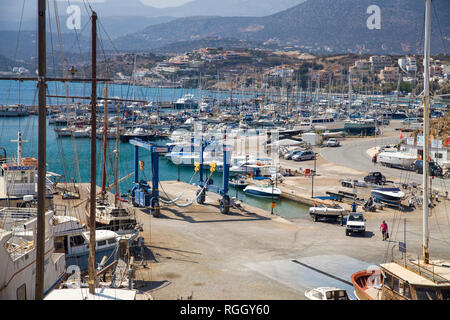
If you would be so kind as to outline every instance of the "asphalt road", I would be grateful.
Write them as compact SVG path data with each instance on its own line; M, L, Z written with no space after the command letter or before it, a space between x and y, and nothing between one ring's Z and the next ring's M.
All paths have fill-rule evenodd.
M320 155L325 159L331 162L365 172L378 171L385 175L387 180L391 180L402 183L410 183L414 182L418 184L422 184L423 179L422 175L411 171L394 168L389 168L379 164L374 165L366 152L368 149L379 146L397 143L400 141L398 137L390 137L388 138L376 138L368 140L351 140L343 141L341 147L329 148L322 148L320 151ZM450 191L450 179L435 178L433 184L433 188Z

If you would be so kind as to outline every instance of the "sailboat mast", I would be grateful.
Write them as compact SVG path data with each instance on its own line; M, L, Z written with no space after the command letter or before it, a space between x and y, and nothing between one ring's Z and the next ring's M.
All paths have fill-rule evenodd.
M119 147L120 127L120 116L121 118L120 104L116 103L117 110L116 135L116 139L115 160L115 174L114 179L115 191L114 204L116 208L118 204L119 188L118 184L119 170Z
M95 257L96 239L95 235L96 209L96 120L96 108L97 100L96 91L97 87L96 78L96 53L97 45L96 41L97 31L96 25L97 15L93 10L91 19L92 25L92 42L91 46L92 56L92 73L91 96L91 172L90 195L90 207L89 224L90 228L89 263L89 294L95 294L95 276L96 272L95 267Z
M428 249L429 237L428 223L429 199L429 165L428 161L429 149L429 119L430 97L429 79L430 57L430 38L431 24L430 20L431 4L431 0L425 0L425 30L424 53L424 105L423 109L424 115L424 126L423 139L424 137L423 160L423 247L424 263L429 264L429 253Z
M103 154L102 169L102 180L101 191L103 201L105 199L106 191L106 155L107 143L108 121L108 84L106 81L105 85L104 96L105 94L104 107L103 136L103 150L102 156ZM106 79L108 76L108 71L106 67Z
M44 294L44 272L45 238L45 198L46 158L46 85L45 81L46 73L46 41L45 37L46 31L46 24L45 20L46 14L46 7L45 0L38 0L38 75L39 79L38 84L39 89L38 104L39 108L38 115L38 175L37 198L38 202L37 215L36 240L36 267L35 290L35 300L43 300Z

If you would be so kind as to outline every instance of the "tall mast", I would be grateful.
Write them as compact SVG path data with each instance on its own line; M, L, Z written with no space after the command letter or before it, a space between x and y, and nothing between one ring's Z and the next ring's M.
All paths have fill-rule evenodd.
M423 247L424 263L429 264L429 255L428 246L429 240L428 219L429 187L428 189L429 181L429 166L428 162L429 148L429 115L430 99L429 78L430 56L430 37L431 25L430 20L431 4L431 0L425 0L425 30L424 53L424 126L423 139L424 137L423 160Z
M96 106L97 102L96 89L97 84L96 81L96 53L97 45L96 41L97 31L96 27L97 15L95 11L93 11L91 20L92 24L92 42L91 46L92 54L92 73L91 96L91 172L90 195L90 213L89 218L90 234L89 257L89 294L95 294L95 276L96 272L95 267L95 254L96 240L95 236L96 208Z
M16 140L11 140L11 142L17 142L17 161L18 165L21 165L22 161L22 143L24 142L28 142L27 140L23 140L22 137L20 129L18 132L18 139Z
M45 81L46 73L46 38L45 40L46 26L45 17L46 9L45 0L38 0L38 85L39 89L38 98L38 173L37 199L38 201L37 216L36 239L36 267L35 290L35 300L43 300L44 292L44 266L45 244L45 197L46 157L46 85Z
M118 184L119 170L119 147L120 127L120 119L121 115L120 108L120 104L116 103L117 110L116 135L116 139L115 160L115 172L114 179L115 191L114 204L116 208L118 204L119 188Z
M352 89L351 76L350 69L349 67L348 78L348 105L347 114L349 113L351 109L352 93Z
M104 119L103 128L104 126L103 135L103 147L102 176L102 183L101 188L102 200L106 199L105 198L106 192L106 155L107 143L108 121L108 99L107 101L108 95L108 84L106 81L105 85L104 96L105 94L104 107ZM106 67L106 79L108 76L108 70Z

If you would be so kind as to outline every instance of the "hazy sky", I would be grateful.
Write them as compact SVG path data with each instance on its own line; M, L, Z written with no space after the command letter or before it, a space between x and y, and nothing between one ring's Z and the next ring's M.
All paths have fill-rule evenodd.
M177 6L181 5L188 2L193 1L191 0L139 0L144 4L149 5L154 7L161 8Z

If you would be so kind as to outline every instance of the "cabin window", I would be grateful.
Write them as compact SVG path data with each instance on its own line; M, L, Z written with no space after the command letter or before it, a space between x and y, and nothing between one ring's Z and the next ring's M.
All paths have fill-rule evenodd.
M387 273L386 274L384 281L384 286L389 289L392 289L392 280L393 280L391 275Z
M411 290L408 282L404 282L403 285L403 294L406 298L411 299L412 299L411 292Z
M394 277L393 278L393 286L392 288L394 292L399 293L400 293L399 286L399 279Z
M79 246L84 244L85 242L84 238L82 236L78 235L79 236L74 236L70 238L70 243L71 247Z
M435 159L442 159L443 158L443 154L441 153L435 153Z
M442 299L445 300L450 300L450 289L442 289L441 291L442 295Z
M97 244L97 246L102 246L106 245L106 240L101 240L103 241L98 241Z
M26 289L26 284L24 284L17 288L16 293L17 300L27 300Z
M434 288L420 287L416 287L416 291L417 299L420 300L437 300L437 296L436 291Z
M24 183L28 183L28 176L27 172L23 171L21 172L22 178L22 182Z
M112 244L116 243L116 240L114 239L110 240L108 240L108 244Z
M338 300L348 300L347 296L345 291L341 290L342 291L338 291L337 296L338 294Z
M62 236L64 237L59 237L55 238L55 242L54 244L55 248L55 252L58 253L67 253L67 236Z

